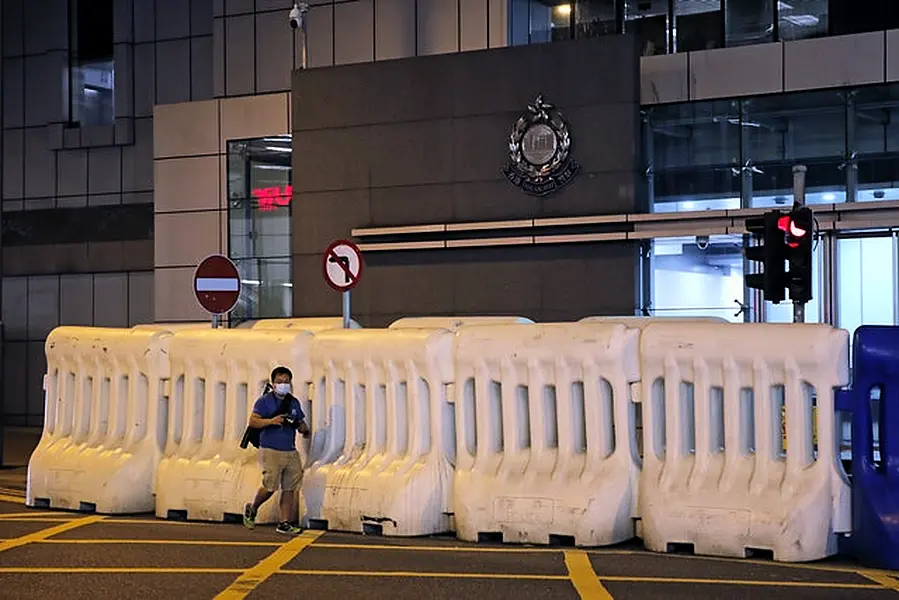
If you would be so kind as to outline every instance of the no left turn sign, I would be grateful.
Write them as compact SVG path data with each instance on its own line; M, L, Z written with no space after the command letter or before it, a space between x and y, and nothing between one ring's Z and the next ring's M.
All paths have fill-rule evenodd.
M357 285L361 277L363 266L361 251L355 244L347 240L336 240L329 245L323 256L323 275L329 286L336 291L343 292L348 291Z

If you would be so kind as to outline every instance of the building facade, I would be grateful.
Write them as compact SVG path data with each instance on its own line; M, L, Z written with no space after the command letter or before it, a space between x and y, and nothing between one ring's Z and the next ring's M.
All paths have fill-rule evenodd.
M288 26L289 0L2 0L1 19L3 421L7 424L37 426L43 422L44 339L58 325L128 326L139 323L206 320L192 294L196 263L210 252L232 256L242 273L243 293L230 325L261 317L338 315L341 299L321 280L321 253L332 238L353 237L365 252L366 272L353 297L354 318L365 326L382 326L401 316L437 314L516 314L541 321L603 314L710 315L749 321L789 321L790 305L764 305L743 285L744 218L770 207L792 204L793 165L807 165L807 198L818 218L816 290L805 318L853 329L862 323L896 323L899 318L899 155L892 117L899 106L899 22L880 0L810 0L585 0L567 3L538 0L311 0L305 37ZM562 111L580 172L563 190L541 198L522 192L503 176L512 126L539 94Z

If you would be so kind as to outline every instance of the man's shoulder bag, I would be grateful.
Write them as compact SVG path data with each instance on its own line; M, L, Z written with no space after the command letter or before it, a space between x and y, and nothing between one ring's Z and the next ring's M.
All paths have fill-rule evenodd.
M255 428L248 426L247 427L240 443L240 447L245 449L250 444L259 449L262 428ZM274 416L281 414L288 414L292 397L289 393L281 401L279 407Z

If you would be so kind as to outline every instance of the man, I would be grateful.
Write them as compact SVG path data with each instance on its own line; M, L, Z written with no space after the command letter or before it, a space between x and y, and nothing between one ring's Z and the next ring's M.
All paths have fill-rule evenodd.
M309 430L304 420L305 416L298 400L291 395L292 373L288 368L279 365L271 373L272 390L265 393L256 401L248 423L251 428L261 429L259 440L259 453L262 470L262 485L257 492L253 502L245 504L244 525L251 529L255 527L255 520L259 507L269 499L280 486L280 519L276 529L277 533L292 534L300 533L297 494L303 480L303 468L295 443L295 433L297 429L305 437L309 437Z

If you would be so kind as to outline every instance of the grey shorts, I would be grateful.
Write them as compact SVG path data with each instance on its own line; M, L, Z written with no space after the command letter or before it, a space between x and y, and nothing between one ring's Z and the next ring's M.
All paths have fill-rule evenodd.
M262 485L267 491L274 492L279 488L285 491L294 491L300 488L303 480L303 471L302 462L299 454L296 450L290 451L283 451L266 448L259 448L259 458L262 471Z

